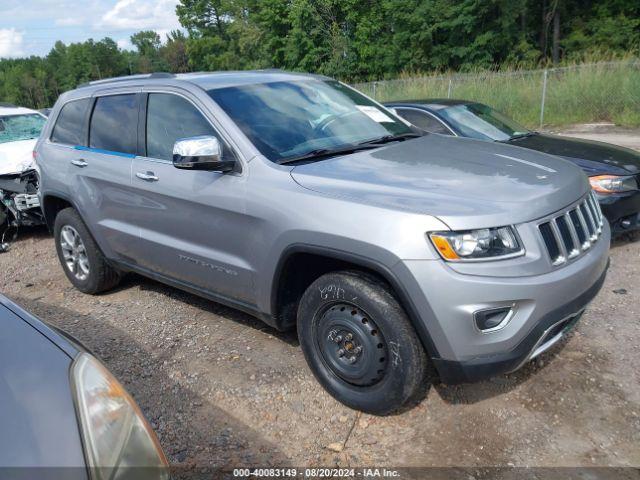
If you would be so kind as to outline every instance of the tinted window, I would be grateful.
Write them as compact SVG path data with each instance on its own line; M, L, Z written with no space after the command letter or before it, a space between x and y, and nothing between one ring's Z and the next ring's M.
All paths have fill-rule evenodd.
M438 120L429 114L428 113L413 109L395 108L396 112L403 118L415 126L427 132L434 133L451 135L451 132Z
M72 101L63 106L55 124L51 137L51 141L58 143L62 143L72 145L85 145L84 132L84 126L86 112L90 103L90 98Z
M195 106L182 97L171 94L151 93L148 98L147 123L147 157L169 160L173 159L173 151L174 143L179 139L204 135L217 136L213 128Z
M89 147L135 155L137 148L137 120L138 114L137 97L133 94L100 97L97 99L91 119Z
M457 128L461 132L463 136L484 140L505 141L517 137L527 135L530 131L505 115L483 104L463 104L445 108L440 111L440 115Z

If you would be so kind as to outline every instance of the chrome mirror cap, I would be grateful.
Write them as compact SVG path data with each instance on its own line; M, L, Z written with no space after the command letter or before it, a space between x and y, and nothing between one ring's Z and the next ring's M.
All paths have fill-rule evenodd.
M179 139L174 143L173 153L174 157L177 155L181 157L207 157L211 160L219 160L221 156L221 146L217 138L213 136L199 136L187 138Z
M217 138L213 136L198 136L188 138L180 139L175 142L173 152L173 165L177 168L181 169L200 170L225 172L233 170L235 166L235 160L224 161L222 158L222 146Z

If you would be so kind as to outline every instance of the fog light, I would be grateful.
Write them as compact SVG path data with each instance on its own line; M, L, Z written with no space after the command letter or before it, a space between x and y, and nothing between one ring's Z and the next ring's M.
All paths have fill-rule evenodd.
M513 311L512 307L500 307L488 309L480 310L474 313L474 320L478 329L484 333L490 333L502 329L510 320L513 315Z

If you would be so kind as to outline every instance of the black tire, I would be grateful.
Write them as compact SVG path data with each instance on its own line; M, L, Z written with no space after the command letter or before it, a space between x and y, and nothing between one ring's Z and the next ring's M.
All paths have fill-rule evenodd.
M96 294L111 289L119 283L121 276L117 270L110 266L76 210L72 208L66 208L59 212L55 219L54 226L54 235L57 253L62 267L68 279L81 292L89 294ZM88 264L88 271L85 278L80 278L74 274L64 257L61 237L64 227L69 227L77 233L83 245L85 254L85 264Z
M385 283L374 276L355 271L343 271L324 275L311 284L302 297L298 310L297 323L299 340L306 359L313 373L326 390L339 401L352 408L373 414L382 415L396 411L418 397L428 386L427 372L428 360L424 350L406 314Z

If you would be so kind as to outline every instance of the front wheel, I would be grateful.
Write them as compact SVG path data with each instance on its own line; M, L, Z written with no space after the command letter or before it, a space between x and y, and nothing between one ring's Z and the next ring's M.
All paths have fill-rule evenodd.
M425 352L406 314L386 285L375 277L359 272L346 271L326 274L311 284L302 297L298 311L298 336L306 359L314 374L327 391L339 401L353 408L374 414L387 414L400 408L416 397L426 385L427 359Z

